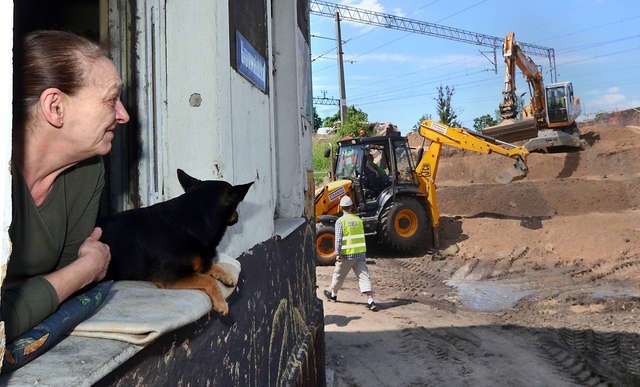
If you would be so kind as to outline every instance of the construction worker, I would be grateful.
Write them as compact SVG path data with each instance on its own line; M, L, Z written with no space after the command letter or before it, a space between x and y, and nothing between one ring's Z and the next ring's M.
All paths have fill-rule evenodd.
M366 244L363 223L361 219L356 215L352 213L353 203L350 197L345 195L340 199L340 206L344 214L336 221L335 230L335 244L336 260L330 290L324 290L324 295L331 301L337 301L337 292L341 287L348 272L352 269L356 275L361 293L367 296L367 308L372 311L377 311L377 306L373 298L373 291L369 272L366 263Z

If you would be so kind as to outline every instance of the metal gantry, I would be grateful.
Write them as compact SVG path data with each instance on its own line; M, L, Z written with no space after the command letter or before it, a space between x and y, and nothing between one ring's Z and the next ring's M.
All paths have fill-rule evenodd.
M404 17L367 10L350 6L318 0L310 0L310 13L317 15L335 18L336 13L340 14L340 19L392 29L442 38L492 48L495 56L496 49L502 50L503 38L423 21ZM527 55L548 58L551 78L555 83L556 79L555 58L554 49L524 42L518 42L521 48Z
M313 104L316 105L334 105L339 106L340 104L340 100L335 98L327 97L313 97Z

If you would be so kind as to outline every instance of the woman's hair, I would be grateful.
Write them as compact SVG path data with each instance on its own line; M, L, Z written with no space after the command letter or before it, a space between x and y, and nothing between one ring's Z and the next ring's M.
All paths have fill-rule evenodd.
M14 88L14 130L20 130L26 120L31 107L35 105L43 91L53 86L72 96L87 80L91 62L103 57L107 57L107 52L97 44L85 38L69 32L50 30L37 30L29 33L25 38L20 49L15 49Z

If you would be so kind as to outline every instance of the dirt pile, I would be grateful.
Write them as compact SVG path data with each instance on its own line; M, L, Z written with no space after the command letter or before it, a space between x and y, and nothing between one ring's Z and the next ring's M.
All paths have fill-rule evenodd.
M449 155L441 161L438 178L438 203L442 214L468 219L467 226L477 228L480 237L462 244L469 249L466 254L474 254L479 251L489 252L524 245L542 250L544 258L551 254L557 260L580 259L592 261L616 256L620 254L636 255L640 253L640 222L638 215L640 204L640 126L611 124L628 118L629 113L621 112L607 120L601 119L580 124L581 137L590 145L582 151L569 153L531 153L528 160L529 174L523 180L505 185L495 183L494 179L503 168L508 168L512 161L498 155L483 155L466 152ZM445 224L442 231L444 239L456 241L460 236L450 232ZM500 229L489 229L490 220L502 220ZM640 115L636 124L640 125Z

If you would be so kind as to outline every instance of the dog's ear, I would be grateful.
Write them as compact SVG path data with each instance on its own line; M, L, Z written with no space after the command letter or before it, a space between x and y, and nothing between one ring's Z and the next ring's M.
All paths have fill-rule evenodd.
M189 191L196 186L201 183L201 181L188 175L183 170L179 169L177 169L177 173L178 179L185 192Z
M254 182L251 182L246 184L240 185L232 186L231 191L230 200L237 205L238 204L243 200L250 187L251 187Z
M235 225L238 221L238 214L236 210L239 203L243 200L247 193L253 182L241 185L230 186L225 199L226 205L232 207L234 210L227 222L227 226Z

